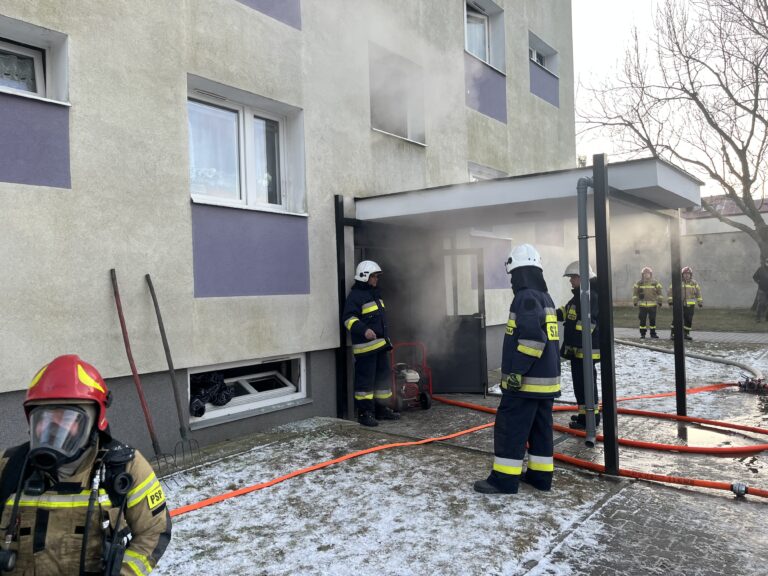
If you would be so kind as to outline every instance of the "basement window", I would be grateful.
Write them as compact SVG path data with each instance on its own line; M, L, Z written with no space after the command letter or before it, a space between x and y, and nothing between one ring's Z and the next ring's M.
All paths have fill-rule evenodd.
M196 429L228 422L265 413L288 408L307 402L304 354L283 358L233 363L190 370L189 377L190 409L190 428Z

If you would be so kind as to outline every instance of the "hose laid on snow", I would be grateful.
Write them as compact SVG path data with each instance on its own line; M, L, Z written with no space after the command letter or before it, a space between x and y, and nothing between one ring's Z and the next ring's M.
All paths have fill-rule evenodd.
M735 366L751 373L756 379L763 380L763 374L759 369L751 367L745 364L727 359L715 357L697 353L686 351L685 356L702 360ZM622 339L615 339L615 342L621 344L669 354L674 354L674 350L658 346L649 345Z
M750 487L738 482L732 484L721 482L655 474L620 468L618 472L618 476L655 481L657 482L731 491L740 496L747 494L768 498L768 490ZM600 464L554 452L554 459L573 465L601 473L605 473L605 466ZM433 396L434 400L445 403L489 413L496 413L496 409L490 407L452 400L437 396ZM626 441L645 448L666 449L676 449L678 452L680 448L696 448L631 441ZM570 429L555 424L554 429L578 435L585 435L584 431ZM756 445L748 448L760 448L749 452L768 450L768 444ZM571 411L575 409L567 406L556 406L553 411ZM742 427L761 433L768 434L768 430L758 428ZM720 426L727 424L729 428L739 426L716 421L709 421ZM722 455L721 448L712 448L715 454ZM638 411L631 412L643 412L643 415L657 415L658 413ZM663 414L661 417L675 416ZM661 446L669 446L669 448L658 448ZM699 421L704 419L693 419L692 421ZM619 409L620 414L626 409ZM678 417L687 419L692 417ZM596 439L602 439L601 435Z

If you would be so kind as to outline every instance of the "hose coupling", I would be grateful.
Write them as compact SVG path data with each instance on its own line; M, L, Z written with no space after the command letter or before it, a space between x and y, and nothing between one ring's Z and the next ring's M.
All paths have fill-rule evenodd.
M746 484L739 482L735 482L731 484L731 489L737 497L741 497L745 496L748 492L748 487Z

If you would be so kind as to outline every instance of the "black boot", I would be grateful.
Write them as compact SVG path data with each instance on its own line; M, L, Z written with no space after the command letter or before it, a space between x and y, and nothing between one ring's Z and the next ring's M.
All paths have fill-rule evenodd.
M687 340L693 340L693 339L690 335L686 333L684 336L684 339Z
M646 335L646 330L640 330L640 337L641 339L645 339Z
M376 406L376 419L381 420L399 420L401 417L400 413L393 410L386 406Z
M379 423L371 412L362 412L358 417L358 421L362 426L375 427L379 425Z
M650 332L650 337L653 339L658 339L659 337L654 329L653 328Z

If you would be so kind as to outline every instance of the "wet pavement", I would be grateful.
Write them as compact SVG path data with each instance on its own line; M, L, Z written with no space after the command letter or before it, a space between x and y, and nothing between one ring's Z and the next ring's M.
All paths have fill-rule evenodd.
M483 496L472 491L472 482L486 476L492 463L493 429L488 428L449 440L418 446L400 447L361 456L177 518L172 545L158 568L157 574L282 574L503 575L768 575L768 500L754 496L738 497L729 492L602 476L557 462L552 492L542 493L523 485L518 495ZM373 446L445 435L493 421L494 415L435 402L430 410L407 410L400 421L388 421L373 429L328 417L288 424L265 434L256 434L206 450L212 464L179 475L165 482L172 508L279 476L309 465ZM768 490L768 453L729 457L651 451L621 446L619 466L647 472L727 482L737 481ZM620 437L670 444L723 447L767 443L768 436L698 425L618 415ZM617 397L675 390L671 356L620 345L617 349ZM688 396L688 414L768 428L768 398L729 388ZM695 342L698 352L724 357L737 357L768 372L764 345L727 342ZM737 380L741 374L732 367L697 360L686 362L690 387ZM602 463L602 444L588 449L580 438L556 431L555 452ZM623 401L620 406L674 413L675 398ZM451 399L496 407L498 396L452 395ZM568 370L564 363L563 404L573 403ZM566 425L572 412L555 412L555 423Z

